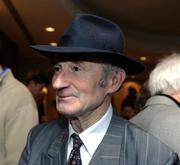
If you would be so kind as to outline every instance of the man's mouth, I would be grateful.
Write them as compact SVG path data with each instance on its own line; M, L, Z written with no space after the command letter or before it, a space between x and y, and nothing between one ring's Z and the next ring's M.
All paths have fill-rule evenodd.
M71 94L72 95L61 95L63 94L59 95L57 93L57 100L60 101L68 101L72 100L76 98L75 96Z

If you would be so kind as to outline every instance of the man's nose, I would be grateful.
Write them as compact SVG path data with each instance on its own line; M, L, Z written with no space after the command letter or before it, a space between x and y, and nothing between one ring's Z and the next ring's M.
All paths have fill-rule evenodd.
M64 71L62 71L58 73L55 73L52 80L52 84L53 88L58 89L67 87L69 84L69 82L68 73Z

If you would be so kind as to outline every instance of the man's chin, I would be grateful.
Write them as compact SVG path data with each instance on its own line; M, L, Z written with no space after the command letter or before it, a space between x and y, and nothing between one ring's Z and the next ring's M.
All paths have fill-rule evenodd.
M74 111L67 110L61 111L63 110L57 110L58 112L59 113L63 115L68 118L77 118L78 114L79 113L75 113Z

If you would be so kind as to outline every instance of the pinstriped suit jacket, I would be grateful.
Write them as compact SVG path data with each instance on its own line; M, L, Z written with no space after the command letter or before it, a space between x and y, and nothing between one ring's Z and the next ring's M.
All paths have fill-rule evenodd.
M89 164L92 165L179 165L179 159L176 153L172 152L167 146L163 144L155 138L146 133L132 124L115 115L113 115L110 125L105 136L95 152ZM63 119L63 120L37 126L30 133L28 137L27 144L23 152L20 160L19 165L65 165L66 160L66 156L68 135L68 126L67 121Z

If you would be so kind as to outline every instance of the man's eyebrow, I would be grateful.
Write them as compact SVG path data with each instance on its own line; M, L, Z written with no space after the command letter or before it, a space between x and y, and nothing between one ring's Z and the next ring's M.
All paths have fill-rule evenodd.
M78 60L76 61L72 61L72 63L84 63L84 61Z
M85 62L83 61L74 61L71 63L84 66Z
M53 67L60 65L61 65L61 62L58 62L54 64Z

